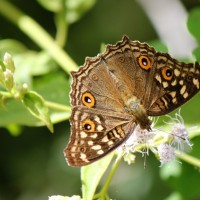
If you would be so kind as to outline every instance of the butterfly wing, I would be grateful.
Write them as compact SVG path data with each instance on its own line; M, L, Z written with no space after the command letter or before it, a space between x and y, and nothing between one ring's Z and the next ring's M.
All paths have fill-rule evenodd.
M148 46L144 44L138 48L139 42L131 44L131 41L125 36L123 40L114 45L108 45L104 53L93 58L87 58L84 65L76 72L72 72L73 81L71 87L71 93L70 93L72 109L72 114L70 119L71 127L71 132L70 141L65 151L65 155L70 165L80 166L92 162L105 155L112 150L118 147L131 133L135 123L134 116L130 115L126 112L126 103L128 99L140 94L143 89L142 83L145 79L146 74L142 77L142 73L136 69L135 65L137 58L134 60L132 49L134 49L134 53L138 55L143 54L148 54L152 56L154 52L153 48L148 51L144 49ZM101 127L97 129L86 131L83 125L85 122L88 127ZM137 79L137 88L135 83L134 78ZM98 151L97 147L102 147ZM141 90L140 93L136 91Z
M78 72L72 72L73 81L71 89L71 102L72 106L81 105L87 106L87 103L85 102L83 97L87 96L91 98L92 104L88 106L97 108L101 109L117 111L124 112L124 108L129 99L135 97L142 101L145 97L146 88L148 84L150 67L152 66L154 57L156 52L154 48L149 46L145 43L141 43L137 41L132 41L126 36L124 36L123 39L114 45L108 45L105 51L101 54L93 58L87 58L84 65L79 68Z
M76 72L72 72L72 76L73 80L71 87L71 91L70 95L71 99L71 106L85 106L89 108L94 108L104 110L110 110L122 112L124 111L124 104L122 99L118 91L117 87L117 83L115 83L111 77L108 69L103 59L99 56L92 58L87 58L85 64Z
M144 98L147 83L149 75L149 70L153 62L154 55L156 52L154 48L145 43L141 43L137 41L132 41L125 35L122 40L115 45L108 45L106 51L102 55L102 56L106 62L106 65L111 75L112 79L118 83L118 90L123 100L124 104L130 99L134 97L141 100Z
M200 72L200 68L199 64L184 64L173 59L167 54L157 52L145 43L140 43L136 41L131 41L125 36L123 40L114 45L108 45L105 52L93 58L87 58L84 65L76 72L71 73L73 80L70 93L72 109L72 113L70 121L72 127L71 132L70 141L65 151L65 155L70 165L79 166L91 163L119 146L124 141L125 141L133 130L136 122L144 128L149 129L150 122L147 116L157 116L166 114L172 111L187 101L199 91Z
M200 87L199 85L200 81L200 66L198 63L194 64L191 63L187 64L178 61L172 58L166 53L157 53L155 57L154 67L156 68L151 85L151 89L149 93L150 94L148 100L146 107L147 107L147 114L151 116L157 116L166 114L174 110L179 107L190 99L199 91Z
M68 164L72 166L81 166L89 164L94 161L104 156L114 149L118 147L129 135L133 130L135 124L130 116L130 115L99 110L97 109L93 109L81 106L75 106L72 112L71 119L71 138L68 145L65 150L65 154Z
M118 88L118 81L113 79L107 66L102 56L98 56L93 58L87 58L85 64L76 72L72 72L73 81L71 87L71 91L70 95L71 97L72 113L70 118L71 130L70 140L65 151L65 156L70 166L81 166L92 162L105 155L112 150L116 148L123 142L130 132L125 124L129 124L132 119L134 118L129 115L124 114L124 103ZM122 130L121 126L125 126L126 128ZM91 130L87 130L87 128L91 128Z

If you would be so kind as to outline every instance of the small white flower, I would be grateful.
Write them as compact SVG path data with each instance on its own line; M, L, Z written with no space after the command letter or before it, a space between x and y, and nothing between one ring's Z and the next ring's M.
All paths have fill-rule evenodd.
M167 130L161 130L162 127L154 128L158 118L153 118L152 120L153 122L151 126L151 132L145 129L141 129L139 125L136 126L133 132L125 143L122 144L117 150L119 156L123 156L125 161L129 164L135 163L135 155L132 153L138 152L142 153L142 157L148 155L149 149L155 154L159 156L161 164L162 165L175 159L177 155L175 152L177 150L184 150L184 143L191 147L192 145L190 142L188 134L188 130L194 131L196 132L200 130L194 129L195 127L187 129L185 125L179 109L179 112L175 114L175 118L168 116L171 122L164 122L169 125L170 125L171 131Z
M136 148L139 145L145 144L149 143L153 139L154 133L145 129L141 129L139 125L137 125L133 132L126 142L120 147L119 151L124 151L122 152L128 153L137 151ZM147 152L143 152L141 153L145 153Z
M77 195L73 195L72 197L65 196L55 195L54 196L50 196L49 199L50 200L81 200L81 197Z
M81 200L81 197L77 195L73 195L72 197L69 197L69 200Z
M174 124L171 131L171 134L174 138L174 142L178 144L178 149L179 147L182 151L183 149L183 144L185 143L189 146L191 147L192 145L189 139L188 135L188 131L185 126L184 124Z
M130 153L126 153L123 157L125 162L129 163L127 164L129 165L135 163L135 160L136 156L134 154Z
M166 163L170 162L175 159L175 150L171 145L164 143L160 144L157 148L158 152L158 154L161 164L161 166Z
M153 138L154 134L151 134L153 133L145 129L141 129L139 125L135 128L133 135L132 133L133 137L133 142L134 140L136 145L143 144L147 143L149 141Z
M173 141L173 143L178 145L178 150L184 150L184 144L186 144L191 147L192 145L189 139L188 131L184 123L184 121L181 115L180 114L180 109L179 112L175 114L175 118L168 116L172 121L172 122L168 124L171 124L172 126L170 136L170 137Z
M123 155L124 161L126 161L129 165L135 162L135 160L136 156L132 153L138 152L142 153L142 156L146 155L145 154L149 155L148 154L149 147L153 152L157 152L151 144L153 144L153 139L155 135L155 131L149 131L145 129L141 129L139 125L137 125L134 130L133 132L125 143L122 144L117 150L119 156ZM151 128L153 129L153 125ZM143 148L142 150L140 149ZM142 148L141 146L142 144ZM154 126L154 123L153 124Z

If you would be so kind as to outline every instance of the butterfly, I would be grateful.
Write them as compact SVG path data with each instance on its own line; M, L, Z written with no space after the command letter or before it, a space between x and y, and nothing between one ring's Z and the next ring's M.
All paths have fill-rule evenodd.
M86 58L84 65L79 68L77 72L71 72L72 78L71 91L70 95L71 99L72 111L70 119L71 129L71 134L69 142L64 152L67 161L70 166L81 166L89 164L103 157L118 147L127 140L138 124L141 129L151 130L151 121L148 116L159 116L164 115L176 109L193 97L199 91L200 75L200 65L191 63L187 64L173 59L169 54L158 52L146 43L141 43L138 41L132 41L125 35L122 40L113 45L108 45L103 53L91 58Z

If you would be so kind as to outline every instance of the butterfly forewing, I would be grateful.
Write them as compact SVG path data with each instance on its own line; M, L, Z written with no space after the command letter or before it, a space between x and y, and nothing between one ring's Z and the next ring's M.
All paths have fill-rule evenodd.
M150 47L145 43L141 43L137 41L129 41L128 37L124 37L122 41L119 42L115 45L108 45L107 49L102 55L106 63L106 65L109 70L111 77L117 84L118 90L122 99L124 104L131 98L135 96L141 100L144 96L149 75L149 68L144 68L140 67L139 62L139 58L148 58L149 62L149 65L152 65L155 52L154 48Z
M118 91L117 85L114 84L111 78L107 67L104 61L99 57L93 58L87 58L84 66L80 67L79 71L77 73L75 72L72 73L73 80L71 88L71 102L72 106L77 106L77 105L90 107L91 108L95 108L108 110L119 111L124 111L124 105L121 97Z

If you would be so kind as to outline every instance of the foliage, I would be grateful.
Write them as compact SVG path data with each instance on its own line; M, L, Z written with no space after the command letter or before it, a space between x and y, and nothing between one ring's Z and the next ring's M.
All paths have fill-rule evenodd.
M158 40L151 41L157 35L143 12L135 2L131 9L132 1L127 0L127 5L113 1L77 0L39 0L26 5L19 0L14 3L7 0L0 0L1 31L0 50L0 136L1 164L0 199L43 199L56 194L67 196L79 195L84 199L108 199L112 197L118 199L149 199L149 195L154 199L198 199L200 195L198 186L200 161L199 152L199 131L188 135L194 144L193 150L188 153L179 154L179 158L183 163L174 162L159 168L159 162L150 154L146 161L148 165L145 171L142 166L143 156L133 157L127 154L126 161L130 161L131 165L121 162L122 157L119 153L117 159L114 153L91 165L81 168L82 193L80 190L79 169L67 167L62 151L67 142L66 137L66 129L69 134L69 124L65 125L71 113L69 100L70 84L70 71L76 70L79 63L83 63L86 56L97 55L102 42L114 43L121 38L123 34L133 35L131 39L147 40L158 49L166 51L166 47ZM199 96L183 107L182 112L185 121L189 127L200 124L198 106ZM200 38L199 28L200 24L200 7L195 6L189 13L187 24L188 29L199 44ZM200 47L198 46L193 53L197 61L200 61ZM53 124L56 134L52 135L42 126L46 126L53 133ZM162 119L157 123L162 125ZM57 199L63 198L55 195ZM70 199L68 196L62 199ZM63 132L64 136L58 135ZM188 186L187 182L193 183Z

